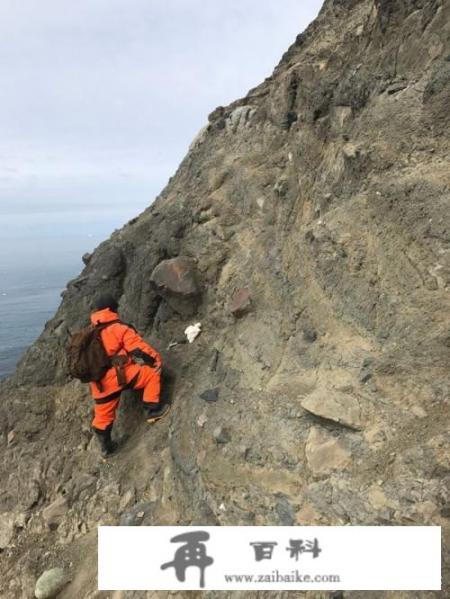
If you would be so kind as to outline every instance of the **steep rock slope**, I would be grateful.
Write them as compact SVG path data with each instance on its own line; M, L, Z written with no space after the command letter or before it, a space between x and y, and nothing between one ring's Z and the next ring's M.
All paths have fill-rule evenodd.
M291 46L270 78L232 105L215 109L171 181L152 206L97 248L79 277L69 283L60 308L21 363L15 376L1 386L0 586L4 597L30 597L37 577L49 567L63 565L73 578L61 597L96 597L96 525L130 522L144 511L143 524L441 524L448 535L450 454L448 441L450 330L450 186L449 159L450 4L448 0L328 0L316 21ZM69 331L85 324L93 297L101 290L119 294L122 318L134 323L164 355L167 372L166 390L175 404L169 421L147 431L137 402L124 397L116 433L127 437L120 455L100 465L89 431L90 402L84 386L66 379L61 357ZM171 274L164 261L179 257L194 272L190 287L173 292L163 287L155 269ZM185 326L201 321L203 331L193 344L183 343ZM141 593L121 593L121 597L145 596Z

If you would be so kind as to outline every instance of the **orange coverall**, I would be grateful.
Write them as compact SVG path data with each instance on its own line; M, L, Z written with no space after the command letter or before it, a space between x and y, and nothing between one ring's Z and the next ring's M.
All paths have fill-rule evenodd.
M132 383L131 388L143 391L143 401L152 404L158 403L160 395L160 371L162 360L160 354L142 339L140 335L131 327L120 322L116 322L101 330L101 337L105 350L109 356L118 355L128 356L128 361L125 365L125 376L127 384ZM100 430L104 430L114 422L122 388L118 382L115 368L110 368L101 380L101 392L96 383L90 383L90 389L95 402L94 412L93 427ZM91 315L92 324L106 323L119 319L118 314L107 308L96 312ZM135 349L139 349L156 360L153 366L135 364L128 355Z

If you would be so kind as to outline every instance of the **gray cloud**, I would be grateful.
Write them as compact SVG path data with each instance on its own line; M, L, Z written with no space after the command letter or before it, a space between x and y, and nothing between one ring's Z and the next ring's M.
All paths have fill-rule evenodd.
M269 75L285 49L317 14L322 1L276 0L102 0L29 0L22 2L3 0L0 9L0 204L14 195L15 201L30 202L50 192L65 190L73 202L78 193L108 195L116 185L126 194L128 188L138 204L147 205L174 171L193 137L215 107L229 102L242 95Z

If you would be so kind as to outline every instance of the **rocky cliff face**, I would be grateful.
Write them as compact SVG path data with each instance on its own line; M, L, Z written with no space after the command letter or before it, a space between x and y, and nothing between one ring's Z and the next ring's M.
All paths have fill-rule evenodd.
M30 597L41 572L62 565L73 579L60 596L96 598L96 525L136 522L137 513L144 524L439 524L448 534L450 457L448 440L450 331L450 137L450 4L448 0L327 0L317 20L290 47L270 78L231 105L214 110L175 175L153 205L96 249L80 276L68 284L60 308L21 363L15 376L1 386L0 584L2 598ZM89 429L91 404L85 386L65 379L61 353L69 331L86 324L92 297L100 291L119 293L122 319L133 322L164 355L168 376L166 391L175 403L170 419L149 430L141 421L141 410L132 397L124 398L116 433L127 436L120 454L105 464L99 462ZM191 344L183 343L185 326L201 321L203 333ZM121 593L120 597L147 596L143 593ZM396 593L400 596L424 596L428 593Z

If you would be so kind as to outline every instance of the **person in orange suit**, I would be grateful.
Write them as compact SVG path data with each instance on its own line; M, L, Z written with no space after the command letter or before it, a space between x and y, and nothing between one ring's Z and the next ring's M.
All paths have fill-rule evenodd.
M103 325L100 334L105 351L112 359L114 365L108 369L99 383L91 382L90 389L95 403L94 408L94 418L92 422L92 428L98 439L102 456L106 458L117 449L117 443L111 440L112 429L120 399L121 392L125 389L143 390L143 400L147 422L153 423L165 416L169 409L169 405L160 403L162 357L158 352L143 340L136 330L131 326L121 322L118 315L118 303L111 295L101 295L95 302L95 310L91 315L90 320L93 325Z

